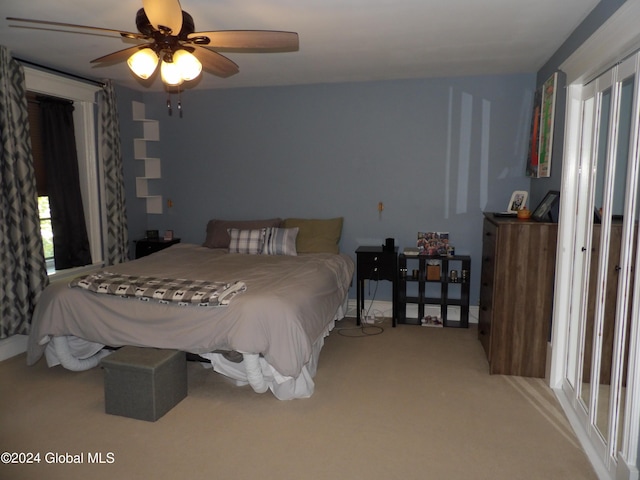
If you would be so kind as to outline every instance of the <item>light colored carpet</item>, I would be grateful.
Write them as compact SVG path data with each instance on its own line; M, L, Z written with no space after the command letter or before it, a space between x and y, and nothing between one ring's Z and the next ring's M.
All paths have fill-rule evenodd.
M309 399L280 402L269 393L258 395L249 388L239 388L197 363L188 364L189 395L155 423L104 414L103 373L100 369L76 373L57 367L49 370L43 361L33 367L26 367L24 354L0 363L0 451L41 453L41 463L29 465L0 465L0 479L221 479L432 479L436 480L593 479L597 478L550 391L541 380L489 375L487 362L474 327L460 330L401 325L394 329L386 322L380 335L359 336L362 330L350 330L354 320L347 319L328 337L319 361L315 394ZM81 455L82 464L46 463L47 453ZM98 453L107 464L89 463L89 454L95 459Z

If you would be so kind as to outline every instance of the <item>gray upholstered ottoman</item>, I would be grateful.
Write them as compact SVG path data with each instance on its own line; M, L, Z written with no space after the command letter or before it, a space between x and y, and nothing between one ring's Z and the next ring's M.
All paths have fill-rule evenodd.
M101 364L104 369L105 408L106 413L150 421L156 421L187 396L187 375L186 356L183 351L125 346L101 360Z

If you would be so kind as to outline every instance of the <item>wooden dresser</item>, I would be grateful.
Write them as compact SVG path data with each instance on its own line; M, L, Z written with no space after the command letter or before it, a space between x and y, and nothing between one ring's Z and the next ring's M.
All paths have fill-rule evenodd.
M557 224L507 218L498 218L486 212L483 230L483 244L478 335L488 358L491 374L514 375L532 377L545 377L547 346L551 328L557 232Z

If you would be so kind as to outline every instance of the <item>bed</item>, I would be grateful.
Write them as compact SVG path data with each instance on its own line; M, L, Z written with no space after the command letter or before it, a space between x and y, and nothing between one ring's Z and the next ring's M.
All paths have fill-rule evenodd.
M343 318L354 267L353 259L337 251L343 221L339 219L274 219L248 222L210 221L207 226L207 237L203 245L180 243L148 256L101 270L68 282L54 283L45 289L35 309L27 352L27 364L32 365L44 356L50 366L59 364L71 370L82 370L95 367L110 350L103 347L135 346L178 349L206 359L214 370L232 379L239 385L249 384L258 393L271 390L278 399L306 398L313 394L317 362L325 339L338 319ZM194 298L178 301L166 297L179 291L183 296L186 282L193 286ZM153 294L143 293L139 283L165 281ZM120 280L113 291L96 291L104 286L106 278ZM216 285L203 302L201 285ZM122 278L129 288L133 283L136 288L123 291Z

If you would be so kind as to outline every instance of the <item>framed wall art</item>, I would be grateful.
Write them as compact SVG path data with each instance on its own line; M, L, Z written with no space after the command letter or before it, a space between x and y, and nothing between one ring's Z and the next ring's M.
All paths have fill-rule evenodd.
M556 72L544 82L544 83L536 92L534 99L534 104L531 128L531 132L527 165L527 175L531 177L538 178L549 177L551 172L551 166L555 112L558 73Z

